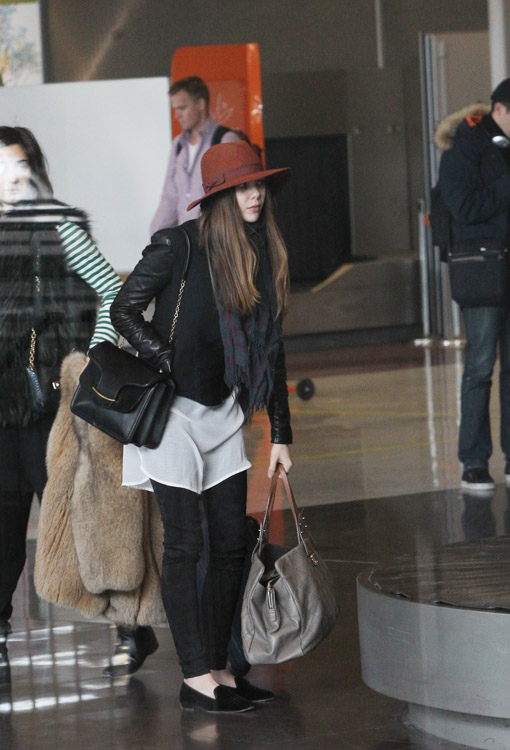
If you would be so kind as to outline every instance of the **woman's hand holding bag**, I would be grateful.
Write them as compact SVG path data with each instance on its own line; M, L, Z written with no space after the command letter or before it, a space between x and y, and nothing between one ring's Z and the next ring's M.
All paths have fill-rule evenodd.
M293 465L290 453L289 446L285 444L274 443L271 450L270 461L268 472L268 477L272 478L275 473L279 468L284 473L288 474Z

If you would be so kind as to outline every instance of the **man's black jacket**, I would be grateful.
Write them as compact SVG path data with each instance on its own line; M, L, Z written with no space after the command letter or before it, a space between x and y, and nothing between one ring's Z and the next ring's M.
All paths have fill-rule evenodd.
M501 149L494 145L491 139L493 127L487 129L487 118L491 118L489 124L499 130L490 116L483 117L470 117L463 119L456 130L451 147L443 153L440 165L439 184L442 196L453 216L453 242L456 244L475 239L491 240L506 243L509 237L510 183L510 173Z

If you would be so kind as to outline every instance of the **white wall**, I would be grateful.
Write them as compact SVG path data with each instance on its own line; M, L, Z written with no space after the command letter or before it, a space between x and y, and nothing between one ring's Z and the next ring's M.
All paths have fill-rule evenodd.
M93 233L102 252L119 272L131 271L149 239L149 224L158 203L165 172L171 137L168 91L169 80L165 77L105 81L94 81L0 88L0 125L23 125L33 131L48 159L50 176L56 198L85 210L90 216Z

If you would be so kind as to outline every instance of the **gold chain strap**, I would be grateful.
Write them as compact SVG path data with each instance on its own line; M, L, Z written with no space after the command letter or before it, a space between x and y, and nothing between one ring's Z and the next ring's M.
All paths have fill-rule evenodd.
M181 282L177 300L176 307L174 314L170 333L168 341L169 341L169 345L173 343L174 334L177 321L182 297L186 281L186 276L190 255L190 242L188 234L181 226L180 228L182 233L184 234L186 241L188 253L187 260L184 270L183 275Z
M32 326L31 335L29 357L29 366L30 370L34 371L35 357L35 352L37 335L35 330ZM40 279L38 275L35 275L36 294L40 294Z
M36 333L34 328L32 328L31 331L30 349L29 356L29 366L30 370L34 370L35 355L36 339Z
M170 333L169 338L169 343L171 344L173 340L176 325L179 313L180 306L184 288L186 283L185 279L182 279L181 282L177 302Z
M168 340L170 345L172 344L179 313L182 298L184 289L186 283L186 279L184 277L181 281L175 310L172 323L171 329ZM189 258L189 238L186 231L182 230L186 237L187 242L188 246L188 260ZM122 338L121 342L119 343L118 347L121 348L125 342L126 338Z
M176 307L173 318L172 325L169 337L169 343L171 344L173 340L181 302L184 288L186 282L184 278L181 281ZM117 348L122 348L126 340L123 336ZM34 352L35 350L35 332L32 328L33 333L34 343ZM33 370L33 359L31 363L31 367ZM32 354L32 347L31 349L31 356Z

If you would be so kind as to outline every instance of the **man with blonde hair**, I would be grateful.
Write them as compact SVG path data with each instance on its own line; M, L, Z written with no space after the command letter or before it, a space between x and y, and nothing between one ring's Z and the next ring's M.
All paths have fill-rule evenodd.
M239 141L239 136L233 131L216 123L209 113L209 90L204 81L197 76L190 76L174 82L169 89L172 110L182 129L182 133L173 140L160 202L150 227L151 235L160 229L176 226L190 219L197 218L200 212L199 206L187 213L186 207L203 193L200 167L201 157L212 144Z

